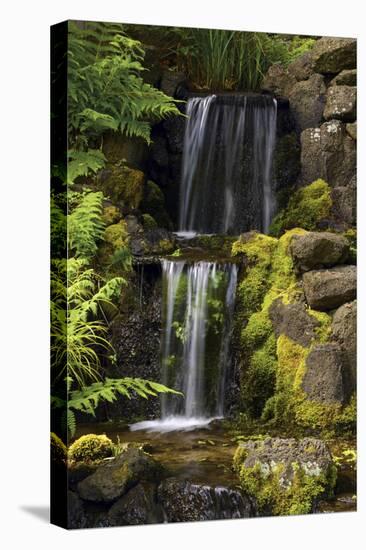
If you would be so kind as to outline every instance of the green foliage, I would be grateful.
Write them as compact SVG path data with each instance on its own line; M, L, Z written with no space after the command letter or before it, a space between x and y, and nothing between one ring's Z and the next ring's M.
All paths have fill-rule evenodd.
M53 258L59 258L63 256L66 251L67 233L67 219L64 211L57 202L56 198L51 193L50 208L50 226L51 252Z
M87 176L91 173L96 173L105 166L106 159L102 151L98 149L88 149L88 151L78 151L74 149L69 149L68 152L67 175L67 183L70 184L74 183L75 179L80 176Z
M138 136L150 143L151 122L173 115L180 114L173 100L152 86L144 82L142 77L144 52L141 43L128 37L123 33L121 24L87 22L81 26L71 21L69 25L68 103L69 133L71 142L78 149L85 149L90 136L98 136L108 130L119 131L128 136Z
M113 442L105 435L88 434L83 436L82 436L71 445L68 450L68 456L71 461L92 462L101 460L113 456L114 446Z
M270 235L279 236L286 230L296 227L300 227L307 230L313 230L317 228L317 224L323 219L325 219L329 216L332 205L331 195L329 186L324 180L318 179L309 185L298 189L292 195L286 208L277 214L272 223L270 229Z
M113 349L107 338L108 328L104 321L98 320L97 315L101 315L105 318L106 311L113 310L113 302L119 294L123 283L123 278L115 278L103 284L102 279L96 275L92 269L86 269L86 261L74 258L67 260L54 261L51 276L51 347L53 375L55 381L67 376L83 388L89 381L98 379L101 366L101 357L107 357L113 354Z
M171 48L175 55L178 68L184 70L197 88L220 90L257 90L265 73L271 64L276 63L288 64L310 48L314 44L314 39L304 39L298 36L290 37L283 35L269 35L265 33L231 31L227 30L204 29L174 28L167 31L174 44Z
M102 238L105 226L102 217L102 212L103 194L100 192L89 192L84 194L78 205L67 217L68 229L68 247L71 253L74 253L76 257L90 258L94 256L98 247L98 241Z

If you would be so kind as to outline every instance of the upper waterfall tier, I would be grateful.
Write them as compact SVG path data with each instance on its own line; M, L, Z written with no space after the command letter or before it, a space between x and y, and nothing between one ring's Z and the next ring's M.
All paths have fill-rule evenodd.
M188 99L186 111L187 117L184 141L180 195L179 230L206 233L237 234L252 229L256 229L267 232L275 210L272 171L272 162L275 143L277 110L276 100L268 96L256 94L221 94L217 95L196 96Z

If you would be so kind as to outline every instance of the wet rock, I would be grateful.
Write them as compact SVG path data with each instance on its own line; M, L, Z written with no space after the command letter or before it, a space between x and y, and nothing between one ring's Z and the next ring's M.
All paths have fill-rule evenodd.
M168 478L159 485L158 490L158 497L163 507L168 522L201 521L219 519L228 519L252 517L255 513L252 500L237 490L223 487L213 487L191 483L187 481L174 478Z
M330 452L327 446L323 441L314 438L292 439L272 438L268 437L264 440L252 440L241 443L235 452L233 466L239 477L242 488L258 500L260 514L273 515L303 514L312 512L319 498L333 489L334 483L334 469Z
M108 164L113 165L117 165L123 162L127 162L130 166L141 169L143 166L149 154L148 146L145 140L141 138L128 136L115 132L108 132L103 135L103 152L107 159Z
M169 152L175 154L183 152L184 135L185 127L185 118L178 116L176 117L172 117L168 119L163 122L163 127L167 136Z
M69 490L67 496L67 511L68 515L67 526L70 529L74 529L85 528L87 525L87 519L85 513L83 502L75 492Z
M132 487L142 481L151 481L158 480L162 473L162 469L159 463L147 454L140 450L135 448L129 448L116 458L101 466L90 476L85 479L78 484L78 492L82 499L95 502L112 502L122 496Z
M342 222L347 226L351 225L352 226L356 224L357 204L356 177L354 177L349 184L350 185L333 188L331 192L332 208L336 220Z
M349 70L345 70L341 71L338 75L333 78L329 84L329 86L345 85L348 86L356 86L357 84L357 70L355 69L351 69Z
M165 137L161 136L155 136L151 148L151 159L160 167L167 167L169 163L169 154L167 148L167 143Z
M323 37L315 43L311 53L314 71L324 74L336 74L345 69L352 69L356 68L356 39L347 38Z
M293 133L287 134L277 139L273 161L276 186L277 190L292 186L296 181L301 170L300 158L301 154L299 140L297 135L294 131Z
M329 87L327 92L325 108L324 109L324 118L327 120L334 119L338 119L351 122L355 120L356 116L356 87L350 86L339 85L337 86Z
M288 97L292 89L297 81L295 75L290 73L284 66L279 64L275 64L270 67L264 77L260 88L264 91L271 92L278 96Z
M353 300L356 296L356 266L340 266L329 269L317 270L307 272L303 274L303 282L305 295L308 303L312 308L322 310L330 310L336 308L345 303Z
M301 180L303 184L307 184L320 177L326 181L333 187L343 186L347 185L356 172L356 150L355 141L346 133L346 125L338 120L332 120L321 125L320 128L309 128L303 131L301 135Z
M310 400L322 403L344 403L347 398L344 381L345 374L344 370L342 353L340 347L335 343L327 343L325 344L320 344L314 347L309 354L306 360L306 369L302 383L302 388L305 392Z
M157 523L162 523L164 519L162 509L156 502L155 493L155 486L150 484L139 484L131 489L122 497L113 504L108 513L108 517L109 525L113 526L134 525L139 525Z
M354 302L347 303L338 308L333 317L332 326L332 338L340 347L343 353L343 358L348 370L347 382L348 392L350 394L354 391L356 384L357 352L357 301L352 301Z
M348 134L352 139L357 140L357 122L352 122L354 123L350 123L346 124L346 129Z
M303 272L311 270L315 268L324 267L330 267L335 265L344 263L348 257L349 251L349 244L347 239L343 236L327 232L309 232L303 235L294 235L290 247L290 251L296 267L299 271Z
M312 61L311 52L308 51L301 55L288 65L288 73L296 78L297 81L301 81L306 80L313 74Z
M164 194L158 185L154 181L149 180L146 184L144 188L144 192L143 197L140 208L143 213L150 214L156 221L159 227L170 228L171 222L169 217L166 211Z
M308 80L298 82L293 86L289 95L290 107L293 114L298 132L308 128L316 127L321 123L326 97L326 88L323 75L317 74L312 74Z
M307 313L305 304L300 302L291 304L284 304L280 298L277 298L272 304L269 311L269 315L272 323L276 338L283 334L290 338L297 343L303 346L309 346L312 340L316 335L315 329L319 324L315 318Z

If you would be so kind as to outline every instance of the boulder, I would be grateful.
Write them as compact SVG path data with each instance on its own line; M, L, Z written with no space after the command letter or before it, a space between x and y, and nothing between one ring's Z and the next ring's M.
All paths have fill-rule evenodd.
M341 85L352 86L356 86L357 84L357 70L355 69L348 69L350 70L345 70L341 71L338 75L333 78L329 84L329 86L336 86Z
M357 122L355 121L356 122L346 124L346 130L348 134L352 139L357 140Z
M132 487L136 485L141 481L157 481L162 473L162 466L147 454L138 449L131 447L116 458L101 466L91 475L79 483L77 487L78 492L82 499L95 502L112 502L122 496Z
M340 347L343 353L344 362L347 368L348 377L347 378L348 393L350 394L354 391L356 384L357 350L357 301L352 301L354 302L347 303L338 308L333 317L332 326L332 338Z
M207 520L243 518L251 517L255 515L252 500L238 490L219 486L213 487L206 485L192 483L188 481L175 478L168 478L161 483L158 488L158 498L164 510L165 516L168 522L201 521Z
M162 523L164 519L161 507L155 502L155 486L150 484L141 485L141 483L131 489L123 496L112 505L108 513L109 525L113 526L134 525L139 525L157 523Z
M87 519L85 515L84 506L82 501L78 495L74 492L69 490L67 494L67 529L74 529L85 528L87 525Z
M138 208L142 199L145 179L145 175L142 171L131 168L124 164L121 166L109 165L104 169L99 172L96 181L97 188L102 191L104 195L110 199L114 205L125 208L127 210Z
M343 380L344 374L343 359L340 347L335 343L326 343L315 346L310 352L306 360L306 370L302 382L302 388L305 392L310 400L322 403L345 403L347 396Z
M356 274L356 266L342 266L326 269L310 271L303 274L303 283L305 295L308 303L312 308L324 311L334 309L347 302L354 300L356 296L356 285L357 281Z
M349 251L349 241L343 236L328 232L309 232L302 235L294 235L290 247L290 251L295 265L299 272L303 272L322 267L330 267L335 265L344 263L348 257Z
M160 90L167 95L172 97L176 96L176 93L180 85L184 85L186 81L186 77L185 73L167 69L163 71L163 72L160 84Z
M311 52L307 51L302 55L298 57L293 61L289 64L287 69L289 74L290 75L295 77L297 81L301 81L306 80L313 74L312 61Z
M315 71L324 74L336 74L345 69L352 69L356 68L357 43L356 39L352 38L323 37L315 43L311 52L313 67Z
M288 97L293 87L297 82L296 78L294 74L290 74L288 70L281 64L275 64L270 67L264 77L261 86L262 91L270 92L277 96L284 97Z
M345 121L353 122L356 117L356 87L350 86L341 85L337 86L329 87L327 92L325 108L324 109L324 117L326 120L335 119L339 119Z
M319 128L308 128L301 133L301 181L305 185L320 177L326 181L333 187L343 186L347 185L356 172L356 148L355 141L346 133L346 125L337 119L323 123Z
M302 131L307 128L317 127L321 123L326 97L326 87L323 76L319 74L312 74L308 80L297 82L292 88L289 94L290 107L294 117L297 130Z
M289 304L284 304L281 298L277 298L271 305L269 311L269 315L272 323L276 338L283 334L290 338L295 342L305 347L309 346L312 340L316 335L315 329L319 324L315 317L312 316L307 313L305 304L300 302Z
M356 178L354 177L348 185L337 187L332 189L331 193L332 205L332 209L336 220L349 226L350 225L352 226L356 224L357 205L357 201Z
M335 470L330 452L327 446L323 441L314 438L292 439L273 438L269 437L263 440L251 440L241 443L235 452L233 464L235 470L239 477L243 490L256 499L261 514L282 515L308 513L312 512L317 501L322 495L332 492L335 482Z

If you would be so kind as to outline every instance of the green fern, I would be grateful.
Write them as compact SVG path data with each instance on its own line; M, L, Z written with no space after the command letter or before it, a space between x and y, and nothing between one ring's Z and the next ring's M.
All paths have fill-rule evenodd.
M94 256L98 247L98 243L102 238L105 227L102 217L103 194L100 192L89 192L84 195L79 204L67 217L68 225L68 245L70 252L75 254L76 257L90 258Z
M173 99L142 80L144 51L141 43L126 36L122 31L122 27L107 23L86 23L82 29L75 22L69 22L68 104L69 134L71 143L76 143L78 134L89 136L97 136L108 130L119 131L129 136L138 136L150 143L151 123L171 115L181 115Z
M67 183L72 184L78 176L87 176L91 173L95 173L105 166L106 159L102 151L97 149L90 149L87 151L78 151L74 149L70 149L68 152L67 177Z
M103 381L96 382L80 390L71 391L67 403L60 399L52 399L52 406L67 409L67 425L71 436L75 435L76 427L76 422L75 411L77 411L95 416L95 410L101 401L114 402L121 396L130 399L134 394L146 399L152 396L155 397L162 393L170 393L178 395L182 395L182 393L169 388L161 384L151 381L138 378L113 379L107 378Z

